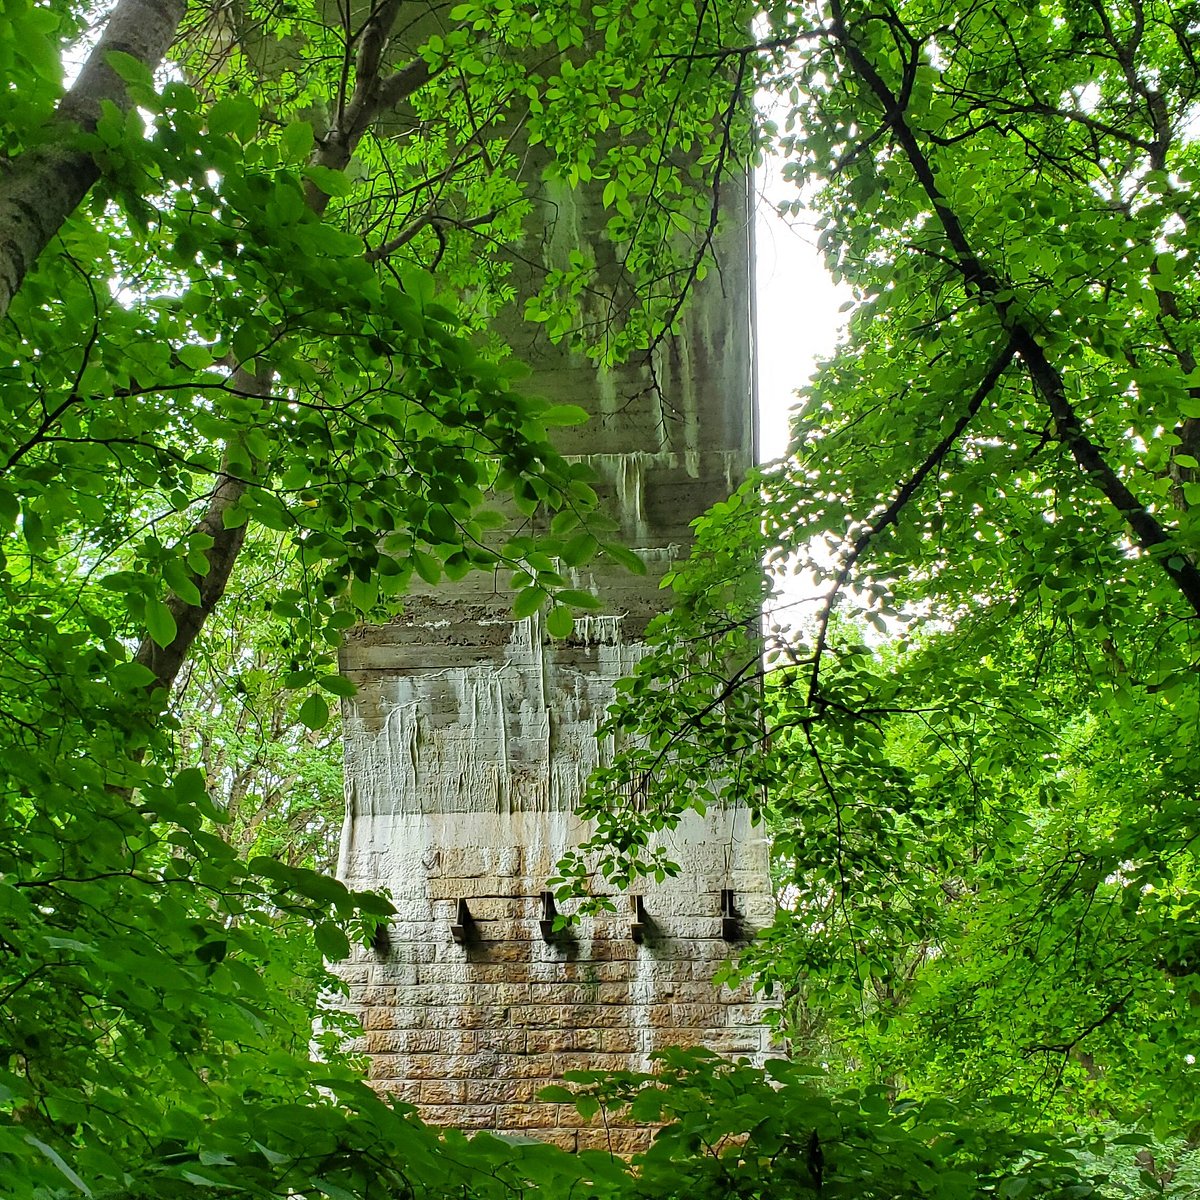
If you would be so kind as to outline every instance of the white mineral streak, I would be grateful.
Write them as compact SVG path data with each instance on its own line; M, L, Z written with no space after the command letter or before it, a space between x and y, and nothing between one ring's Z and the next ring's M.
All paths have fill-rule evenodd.
M594 735L614 697L613 684L632 671L643 650L620 639L620 617L584 615L577 624L579 639L588 653L588 669L550 661L537 616L516 622L502 659L470 667L392 676L381 683L385 691L382 725L373 731L352 708L345 730L348 758L357 763L348 834L361 841L363 825L394 811L436 813L550 811L574 807L592 770L601 763L604 748Z
M612 750L594 734L615 696L614 682L631 673L645 650L622 639L620 616L580 616L575 633L588 654L587 668L553 662L536 617L515 623L502 657L470 667L392 676L382 682L387 694L382 721L374 730L352 709L346 724L347 755L356 765L342 844L341 876L357 884L390 887L398 894L425 895L423 862L436 851L467 850L482 852L488 847L521 847L526 857L524 875L548 877L559 857L586 837L585 825L571 812L593 771ZM703 823L694 813L667 840L679 861L695 856L690 843L698 839L727 858L730 842L749 837L744 812L711 812ZM703 863L707 874L728 872L716 859Z

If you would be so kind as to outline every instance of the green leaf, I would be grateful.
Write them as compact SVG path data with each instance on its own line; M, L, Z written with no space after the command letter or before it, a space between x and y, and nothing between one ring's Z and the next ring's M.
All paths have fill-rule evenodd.
M589 533L581 533L566 543L561 552L560 556L564 564L569 567L577 567L588 561L595 553L599 547L599 543L595 537Z
M45 1142L30 1133L25 1133L25 1142L37 1150L48 1159L59 1172L80 1192L89 1197L93 1194L91 1190L79 1175L66 1161L59 1152Z
M248 96L236 95L218 100L209 111L207 121L209 132L218 137L233 136L243 143L249 142L257 131L259 120L259 108Z
M106 53L105 60L115 73L127 83L153 89L154 83L152 70L141 60L123 51L113 50Z
M175 778L174 785L175 792L182 802L194 804L201 803L207 803L209 799L206 780L203 770L197 767L188 767L178 772Z
M414 548L411 555L414 567L418 575L427 583L434 585L440 581L442 574L442 565L439 560L425 552Z
M357 690L354 683L343 675L322 675L317 678L317 683L326 691L343 698L351 698L355 695Z
M211 366L214 360L211 351L208 347L194 344L184 344L177 350L177 356L184 365L195 370L204 370Z
M587 410L577 405L569 404L556 404L548 407L540 411L536 416L540 423L548 427L563 426L572 426L585 423L591 418Z
M312 693L301 705L298 714L299 720L308 728L315 731L323 728L328 722L330 713L327 702L318 693Z
M574 617L569 609L560 605L556 605L548 611L546 618L546 627L551 636L562 639L569 637L574 627Z
M20 514L20 503L16 495L5 487L0 487L0 526L6 529L12 529L15 525Z
M601 548L606 555L636 575L646 575L646 565L640 556L633 551L617 543L611 542L601 543Z
M563 589L555 592L555 599L561 604L592 610L596 610L602 608L602 602L594 593L573 589Z
M326 1178L313 1176L310 1181L313 1187L331 1200L360 1200L360 1196Z
M165 649L174 642L178 631L175 619L167 605L156 597L146 600L145 609L145 624L150 637L159 646Z
M245 505L239 502L235 502L221 512L223 528L228 529L238 528L246 524L249 519L249 510Z
M514 619L519 620L530 616L537 612L547 600L547 594L541 588L533 587L526 587L517 593L513 603L512 610Z
M163 562L163 578L174 593L187 604L198 607L202 604L202 598L198 586L183 563L177 558L172 557Z
M353 183L344 172L321 166L307 166L303 171L304 176L312 181L315 186L328 196L333 197L343 197L350 194L353 190Z
M349 957L351 950L349 939L340 927L334 923L329 921L318 924L314 929L314 939L318 949L325 958L333 962L341 961Z
M311 154L315 143L313 127L308 121L294 121L285 127L280 137L280 143L286 162L305 162Z

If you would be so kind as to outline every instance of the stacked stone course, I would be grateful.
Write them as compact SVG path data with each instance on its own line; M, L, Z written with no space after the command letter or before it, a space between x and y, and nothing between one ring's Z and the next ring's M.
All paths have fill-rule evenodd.
M472 941L459 945L448 934L456 913L451 899L431 902L429 925L400 921L392 926L393 947L386 958L363 952L345 971L364 1030L357 1048L370 1056L374 1082L381 1091L418 1106L429 1121L453 1126L548 1138L571 1149L597 1141L571 1105L538 1101L538 1091L573 1071L646 1069L650 1052L671 1045L703 1045L732 1057L761 1058L769 1048L759 1005L748 989L714 988L711 975L732 949L720 936L721 890L661 889L647 894L646 907L656 926L641 945L630 940L630 912L583 919L577 929L545 941L540 930L541 904L538 896L476 896L471 910L477 927ZM622 1152L643 1146L648 1131L622 1128L613 1148ZM755 910L761 920L767 915L760 898Z

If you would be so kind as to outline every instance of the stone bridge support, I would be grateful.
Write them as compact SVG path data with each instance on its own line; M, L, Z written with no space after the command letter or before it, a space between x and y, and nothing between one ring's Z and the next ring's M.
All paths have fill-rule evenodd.
M640 366L604 371L522 326L515 352L535 369L524 389L587 408L593 419L564 435L561 447L591 463L620 536L648 565L641 578L610 566L578 573L575 585L598 592L603 614L580 619L565 642L549 638L538 616L513 622L503 582L476 576L411 599L402 618L384 627L357 629L344 643L341 666L360 691L345 708L348 807L339 872L351 886L390 888L398 912L378 953L360 952L345 968L376 1086L417 1104L431 1122L543 1137L571 1147L604 1144L624 1152L643 1144L647 1131L584 1129L571 1107L538 1101L538 1090L574 1069L646 1069L649 1052L668 1045L704 1045L733 1056L762 1057L767 1045L760 1009L749 996L714 987L712 973L743 936L771 918L764 837L741 809L693 816L666 838L682 874L617 902L618 914L584 921L568 936L548 934L543 891L559 857L589 833L572 809L605 748L594 737L619 680L638 661L645 624L670 600L658 580L688 548L690 521L733 488L754 457L749 218L744 196L730 195L717 259L657 366L658 391ZM523 253L551 267L603 227L596 196L549 195Z

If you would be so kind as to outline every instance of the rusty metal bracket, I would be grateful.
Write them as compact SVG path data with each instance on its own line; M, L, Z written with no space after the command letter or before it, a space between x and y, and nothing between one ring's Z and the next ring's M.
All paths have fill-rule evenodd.
M464 944L474 936L475 923L466 900L461 898L457 901L457 908L456 921L450 925L451 936L456 944Z
M381 920L376 926L371 938L370 946L377 958L384 959L388 957L391 948L389 930L386 921Z
M633 920L630 926L630 935L635 944L643 944L645 937L646 928L651 922L645 908L643 896L634 894L631 898L633 914Z
M721 889L721 938L727 941L739 941L742 935L741 923L734 901L734 889Z
M543 891L540 895L542 913L539 924L542 939L549 944L561 937L562 931L555 929L555 920L558 914L553 893L548 891Z

